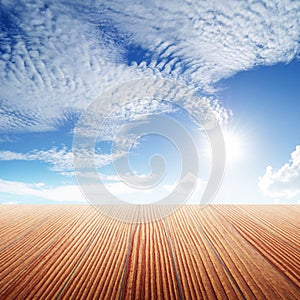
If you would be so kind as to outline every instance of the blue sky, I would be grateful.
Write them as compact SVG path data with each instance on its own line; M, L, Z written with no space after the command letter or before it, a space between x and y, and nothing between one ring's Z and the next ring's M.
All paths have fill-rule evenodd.
M74 131L80 118L96 98L109 91L118 96L119 88L134 80L157 77L170 80L175 86L167 93L154 85L137 85L138 94L146 97L153 89L155 97L147 101L141 97L133 102L107 97L100 106L99 119L105 119L113 106L116 111L100 133L95 159L97 168L109 190L126 201L137 203L144 203L165 197L178 183L181 163L180 152L170 141L156 135L150 135L137 141L128 158L134 174L144 177L150 172L149 159L154 153L163 156L166 163L166 174L156 189L137 191L130 189L117 177L112 164L124 157L133 129L125 131L128 136L123 146L111 156L110 152L115 132L125 124L132 125L136 119L147 123L151 115L167 116L187 128L197 146L200 165L196 190L189 202L198 203L209 179L211 160L208 140L186 114L201 114L207 105L213 111L224 133L227 150L227 163L223 181L213 203L299 203L300 197L300 94L299 79L300 3L296 1L164 1L148 1L138 4L133 1L55 1L37 1L33 3L25 1L1 1L0 23L0 203L80 203L86 201L78 185L74 170L72 147ZM191 98L180 95L180 84L186 87L198 97Z

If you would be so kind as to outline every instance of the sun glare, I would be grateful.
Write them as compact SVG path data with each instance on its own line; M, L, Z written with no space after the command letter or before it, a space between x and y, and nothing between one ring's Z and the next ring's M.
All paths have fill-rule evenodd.
M227 164L231 164L236 162L237 161L238 161L243 157L244 151L243 143L241 137L237 134L230 131L227 131L223 132L225 144L226 152L226 158Z

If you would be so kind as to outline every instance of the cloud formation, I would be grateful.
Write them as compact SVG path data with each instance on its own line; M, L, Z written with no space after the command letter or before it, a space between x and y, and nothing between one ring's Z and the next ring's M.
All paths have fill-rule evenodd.
M11 161L15 160L30 161L38 160L50 164L50 170L61 173L63 175L72 175L74 171L73 160L73 153L66 148L59 149L53 148L49 150L34 150L28 153L20 153L9 151L0 151L0 161ZM101 154L95 153L94 159L96 168L100 168L103 166L108 165L114 160L125 154L121 153L115 153L111 155L107 154ZM80 166L83 168L88 168L92 166L87 165L85 157L86 157L86 153L82 153L82 161Z
M270 166L267 167L264 175L259 178L259 186L262 192L269 197L289 199L300 195L300 145L297 145L295 151L292 152L290 161L277 170L275 170Z
M134 1L127 1L125 7L123 1L107 1L105 6L110 7L108 14L122 32L130 32L131 43L139 44L152 53L150 65L166 73L178 74L187 78L192 82L201 86L210 85L222 78L230 76L236 72L249 69L257 65L267 65L279 62L288 62L299 52L299 29L300 3L296 1L241 1L227 0L225 1L145 1L138 4Z
M203 1L144 1L137 4L136 1L50 1L39 1L31 2L25 1L2 1L0 5L2 14L0 40L0 132L46 131L58 127L72 115L82 112L94 98L110 87L132 79L158 74L182 81L200 91L213 91L214 84L221 79L258 65L266 65L289 61L299 54L300 1Z
M86 203L86 201L80 190L79 186L75 185L66 185L54 187L49 187L42 183L34 184L30 184L22 182L18 182L2 180L0 178L0 196L3 200L4 205L6 203L5 194L13 195L17 197L18 203L22 203L22 197L31 196L37 197L46 200L61 202L81 202Z
M0 3L4 17L1 24L4 29L1 33L0 51L0 77L1 87L0 100L1 106L0 131L43 131L52 129L57 127L71 114L82 110L100 93L108 86L138 75L134 70L118 63L118 48L105 44L103 39L98 36L97 26L86 21L68 11L67 7L54 1L46 5L43 0L32 3L25 1L17 2L10 1Z
M80 187L77 185L62 185L54 187L50 187L43 183L33 183L35 184L15 181L9 181L0 179L0 204L22 204L28 196L37 198L41 201L49 200L56 202L67 202L88 203L81 191ZM123 184L119 181L107 183L106 188L125 201L132 203L141 203L141 199L143 199L143 203L150 203L157 199L162 198L168 194L169 190L168 186L163 186L155 192L152 190L137 191ZM101 195L97 191L98 186L91 184L89 187L92 191L94 188L101 198ZM8 195L14 199L15 200L8 200ZM31 197L29 201L34 201Z

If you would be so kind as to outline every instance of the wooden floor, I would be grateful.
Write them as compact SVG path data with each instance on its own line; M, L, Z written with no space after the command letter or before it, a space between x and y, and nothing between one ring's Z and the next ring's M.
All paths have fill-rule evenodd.
M0 205L0 299L158 299L300 299L300 206L260 206L212 205L203 208L199 206L183 206L167 218L145 223L134 223L134 216L141 213L142 208L137 206L126 212L132 217L133 223L123 223L107 217L90 206L78 205L71 206L61 205Z

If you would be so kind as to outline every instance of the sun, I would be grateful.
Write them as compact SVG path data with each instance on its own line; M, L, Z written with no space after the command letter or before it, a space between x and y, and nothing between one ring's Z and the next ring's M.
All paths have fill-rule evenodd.
M227 164L231 165L236 162L241 160L244 155L245 150L244 147L243 143L242 138L239 134L232 132L234 131L225 130L223 133L225 145L226 153L226 160Z
M246 138L246 134L240 130L226 128L222 130L223 136L224 137L225 151L226 166L229 167L235 166L239 164L241 160L245 159L248 154L245 153L248 152L249 154L249 148L248 150L249 144ZM206 158L212 159L212 151L211 146L207 140L207 143L204 148L204 152L203 152Z

